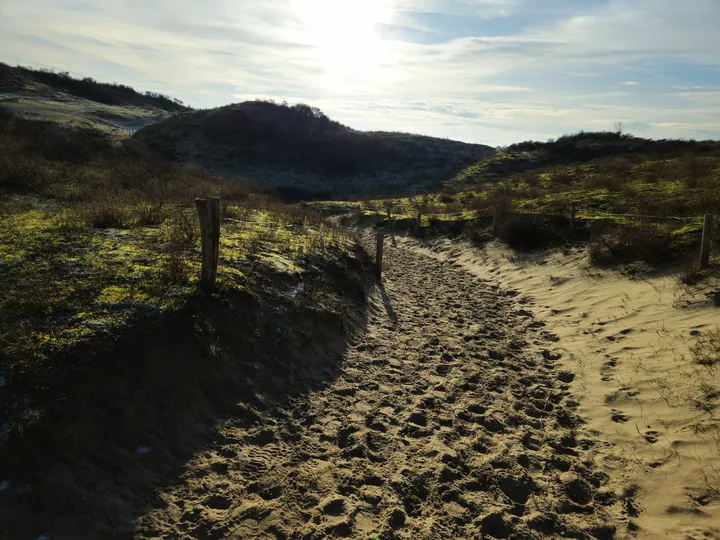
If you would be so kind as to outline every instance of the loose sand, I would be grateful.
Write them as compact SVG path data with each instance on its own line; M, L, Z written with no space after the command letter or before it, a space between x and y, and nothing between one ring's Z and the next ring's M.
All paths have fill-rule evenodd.
M715 411L719 395L701 396L720 388L719 370L709 371L690 362L689 347L698 336L720 326L720 310L707 296L711 289L692 295L672 277L634 280L611 272L590 270L581 251L521 257L494 244L482 250L438 240L427 252L480 276L531 299L528 310L547 323L546 329L561 339L554 345L564 353L560 364L578 377L570 387L580 404L577 413L588 422L586 427L599 433L598 438L612 445L597 445L596 465L611 477L609 485L619 492L636 493L630 521L617 531L619 537L630 535L640 538L720 538L720 423Z
M396 249L388 243L383 287L371 294L367 331L359 337L342 360L339 374L328 385L264 416L248 427L225 422L219 443L194 455L177 487L160 494L157 507L138 521L139 538L323 538L327 537L437 539L462 538L612 538L618 525L625 528L637 505L633 492L616 493L602 457L612 455L609 445L583 423L582 415L595 418L587 406L578 409L584 388L575 383L577 364L562 357L576 354L528 310L527 300L497 285L498 279L482 280L457 264L400 242ZM630 405L618 403L613 406L632 416Z

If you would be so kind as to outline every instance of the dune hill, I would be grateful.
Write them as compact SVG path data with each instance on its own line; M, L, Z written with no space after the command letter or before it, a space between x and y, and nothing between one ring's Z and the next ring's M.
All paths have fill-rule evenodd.
M21 66L13 67L0 62L0 91L4 92L13 91L18 91L30 94L51 96L61 94L66 94L107 105L120 106L136 106L150 109L154 108L171 112L186 111L191 109L178 100L156 92L140 92L124 84L99 82L91 78L75 78L64 72L57 73L45 70L35 70Z
M679 139L649 139L618 131L606 131L592 132L580 131L543 142L535 141L525 141L513 144L490 157L472 165L457 174L450 183L455 186L464 187L496 181L516 174L534 171L543 172L547 168L576 166L586 162L601 161L609 162L616 158L636 160L641 157L646 161L657 161L678 159L689 160L694 157L717 157L720 153L720 142L711 140L700 141Z
M491 153L493 149L487 146L395 132L361 132L332 121L317 108L301 104L290 106L261 101L234 104L209 110L187 112L161 121L138 132L135 137L165 155L200 164L211 172L231 176L243 176L263 187L276 188L284 195L299 199L343 194L356 196L390 193L411 193L442 186L443 182L466 167Z
M178 100L155 92L140 92L124 84L99 82L91 78L75 78L66 73L57 73L46 70L36 70L24 67L13 67L0 62L0 108L28 117L77 128L89 128L127 137L129 133L172 114L191 109Z

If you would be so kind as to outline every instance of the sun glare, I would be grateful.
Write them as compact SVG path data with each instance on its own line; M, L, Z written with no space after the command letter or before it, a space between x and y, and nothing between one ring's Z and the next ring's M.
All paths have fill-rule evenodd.
M392 13L391 4L392 0L292 0L293 11L301 22L301 40L312 47L312 53L332 80L331 84L336 87L345 86L353 79L367 79L373 77L386 51L379 33L380 24L390 22Z

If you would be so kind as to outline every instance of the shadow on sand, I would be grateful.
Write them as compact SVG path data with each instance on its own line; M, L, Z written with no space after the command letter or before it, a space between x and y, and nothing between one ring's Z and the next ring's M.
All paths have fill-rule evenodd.
M65 366L42 395L45 416L36 428L12 439L0 449L0 481L8 482L0 495L0 538L37 538L44 533L55 540L85 538L135 538L137 519L163 504L160 494L180 482L186 462L198 452L223 443L218 426L229 419L237 426L251 426L275 415L294 401L331 383L339 375L349 339L365 327L365 277L369 263L366 259L352 268L344 268L303 280L302 292L293 297L286 293L289 283L265 283L257 295L236 293L222 297L198 297L182 311L168 319L136 328L113 342L97 343L63 360ZM319 297L339 300L333 309L317 306Z

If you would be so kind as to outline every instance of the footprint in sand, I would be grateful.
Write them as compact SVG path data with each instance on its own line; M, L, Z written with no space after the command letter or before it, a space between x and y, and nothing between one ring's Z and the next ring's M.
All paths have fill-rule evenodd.
M618 364L618 363L617 359L613 359L615 358L612 359L608 361L603 364L603 368L615 368Z
M210 496L206 499L204 503L206 507L216 510L226 510L230 508L233 502L228 498L222 495L215 494Z
M502 289L398 244L386 266L387 302L395 309L398 323L390 325L382 308L368 322L368 328L344 354L340 376L311 391L297 412L292 401L244 430L240 441L219 451L215 461L227 460L226 480L233 492L206 492L203 478L190 478L182 490L195 506L210 510L191 519L196 522L206 514L221 516L230 513L239 538L290 538L295 530L303 537L402 538L557 537L577 533L580 538L606 537L607 511L593 500L596 474L588 464L584 439L578 439L581 418L569 410L577 405L570 393L575 374L560 367L561 351L554 347L559 337L541 329L544 323L533 318L531 311L520 311L515 291L505 296ZM546 511L535 508L534 499L558 501L558 508ZM613 421L626 422L629 417L613 408ZM156 513L153 517L167 521L169 514ZM191 528L196 537L207 531ZM568 519L560 511L573 512Z
M612 413L611 416L611 420L618 423L624 423L628 421L629 417L620 411L613 409L611 409Z

